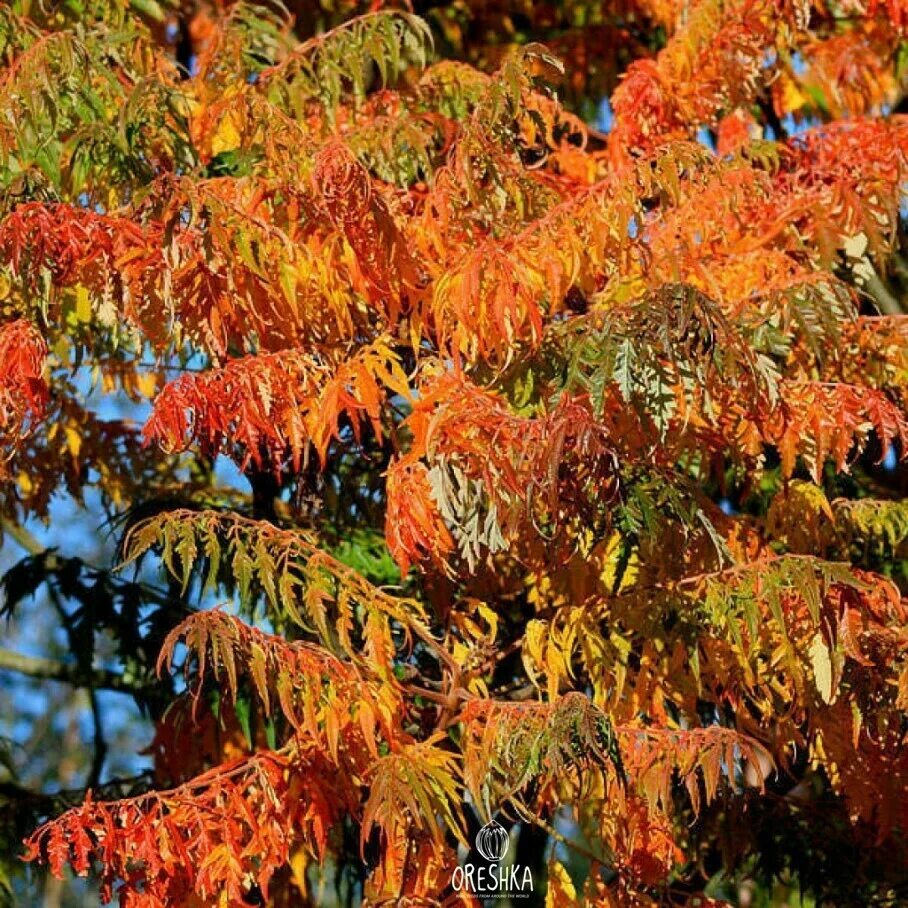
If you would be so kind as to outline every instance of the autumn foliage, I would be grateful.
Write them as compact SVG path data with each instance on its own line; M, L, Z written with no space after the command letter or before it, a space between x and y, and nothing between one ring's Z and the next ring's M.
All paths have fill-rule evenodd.
M100 567L113 604L101 630L122 639L127 618L153 606L156 671L176 694L152 706L154 778L125 800L96 789L27 836L25 859L101 880L101 898L132 907L318 903L333 873L363 905L480 904L450 880L487 820L506 825L547 906L705 904L734 898L741 881L793 885L829 904L896 904L908 895L908 607L903 599L908 519L892 462L908 454L908 324L900 308L908 136L904 103L908 8L902 0L839 3L766 0L536 4L323 4L211 3L87 1L65 4L8 3L0 11L0 503L5 528L48 517L51 499L66 491L119 533L119 564ZM97 392L130 402L145 426L98 412ZM611 98L605 131L587 126L590 102ZM244 476L241 489L224 484L224 457ZM133 612L114 593L134 575Z

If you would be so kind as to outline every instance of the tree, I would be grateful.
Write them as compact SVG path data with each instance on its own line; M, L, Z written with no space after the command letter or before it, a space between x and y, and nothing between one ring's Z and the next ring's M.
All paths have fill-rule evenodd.
M177 9L153 0L86 0L42 5L18 0L0 10L0 407L4 530L32 550L4 578L8 614L39 589L55 602L72 657L61 662L2 651L0 667L87 688L129 691L154 722L153 771L133 780L105 779L102 729L87 791L40 794L5 784L30 860L100 879L101 897L127 906L324 904L332 873L340 896L361 904L479 904L476 879L456 875L458 863L500 858L507 837L547 905L719 904L756 885L768 900L801 891L826 904L897 904L908 897L908 610L902 598L908 519L897 470L878 465L908 452L908 331L901 307L908 120L901 113L908 11L901 2L728 2L415 5L420 11L303 4L296 21L274 4L218 3ZM93 565L30 541L29 530L63 491L119 533L117 565ZM142 429L97 407L97 389L147 412ZM581 119L608 92L612 122L600 133ZM246 478L248 491L224 481L224 458Z

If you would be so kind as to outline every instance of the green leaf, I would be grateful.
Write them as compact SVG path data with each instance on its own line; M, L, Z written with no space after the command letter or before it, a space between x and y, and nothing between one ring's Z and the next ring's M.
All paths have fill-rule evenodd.
M254 747L251 724L251 704L249 698L241 696L236 699L234 706L236 716L247 743L250 750Z

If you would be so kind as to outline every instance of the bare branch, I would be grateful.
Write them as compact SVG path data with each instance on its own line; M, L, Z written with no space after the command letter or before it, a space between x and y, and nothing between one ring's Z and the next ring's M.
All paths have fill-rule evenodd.
M27 656L5 648L0 648L0 671L9 671L37 679L58 681L77 687L83 687L95 690L100 689L114 691L120 693L134 694L145 689L145 685L130 682L118 673L105 669L93 669L86 671L77 666L47 658Z

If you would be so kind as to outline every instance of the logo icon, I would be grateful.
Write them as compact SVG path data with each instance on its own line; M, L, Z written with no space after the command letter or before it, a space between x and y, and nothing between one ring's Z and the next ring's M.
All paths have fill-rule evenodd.
M477 850L482 857L489 861L500 861L507 852L509 844L509 836L506 830L494 820L493 820L480 829L476 836L475 843Z
M475 849L488 863L473 864L468 861L461 866L456 866L452 872L451 885L456 892L465 891L479 896L483 899L530 899L534 888L533 877L529 866L504 862L509 848L509 836L507 830L493 820L479 830L475 839Z

